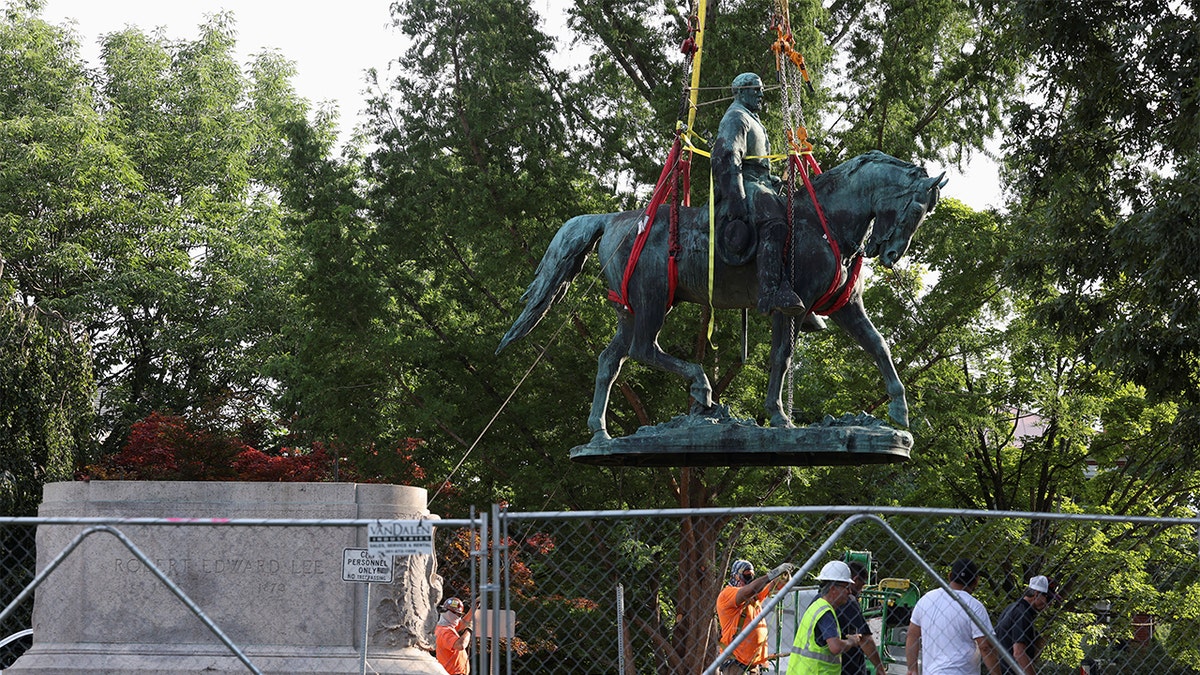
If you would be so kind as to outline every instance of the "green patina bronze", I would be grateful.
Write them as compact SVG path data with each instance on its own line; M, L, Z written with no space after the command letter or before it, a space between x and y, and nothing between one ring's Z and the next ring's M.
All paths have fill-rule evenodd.
M758 74L744 73L735 78L732 85L734 99L721 120L713 145L712 162L719 236L723 261L730 264L744 264L752 259L756 261L759 285L757 309L763 314L775 311L806 317L811 331L824 327L816 317L806 312L804 304L792 288L790 276L783 273L783 255L787 232L787 216L784 203L780 196L784 181L771 173L769 136L758 115L762 105L763 87Z
M800 305L810 307L827 292L836 277L846 281L855 253L876 258L889 269L906 252L916 229L935 205L944 182L942 176L929 178L924 169L873 150L812 178L813 186L842 255L835 260L812 202L807 199L794 200L793 254L782 266L779 289L786 283ZM656 341L669 307L667 257L668 227L653 227L627 288L631 310L614 301L618 324L615 336L599 356L589 423L593 436L587 456L610 440L605 419L611 388L626 357L683 377L690 382L690 416L711 418L715 410L710 383L701 366L665 353ZM525 307L501 341L497 352L530 332L564 294L590 254L597 249L609 287L619 289L643 212L580 215L566 222L552 240L524 297ZM779 443L782 428L798 439L806 430L796 430L782 404L782 385L803 323L790 316L792 304L775 302L779 295L775 290L764 308L773 310L770 375L765 405L772 429L765 436L757 431L736 442L738 453L759 444ZM828 316L874 358L889 394L889 416L900 426L908 425L908 405L888 347L867 316L862 303L862 280L856 280L845 305ZM707 208L681 208L679 227L678 284L672 301L709 304L709 233ZM717 310L760 307L760 272L747 261L717 259L714 265L711 303ZM768 209L762 203L783 198L752 186L746 213L758 224ZM884 443L905 458L912 439L893 439ZM712 465L720 451L719 447L697 460ZM757 245L758 255L768 255L778 242ZM727 215L733 192L727 185L724 200ZM669 206L662 206L657 219L666 224ZM771 179L755 180L752 185L775 184ZM743 191L747 184L743 162Z
M594 441L571 449L570 458L574 461L591 465L648 467L669 466L820 466L895 463L909 459L913 441L909 432L890 428L869 414L845 415L839 418L828 416L820 422L806 427L782 429L760 427L754 420L733 417L724 406L717 405L709 413L701 415L680 415L665 423L642 427L633 435Z

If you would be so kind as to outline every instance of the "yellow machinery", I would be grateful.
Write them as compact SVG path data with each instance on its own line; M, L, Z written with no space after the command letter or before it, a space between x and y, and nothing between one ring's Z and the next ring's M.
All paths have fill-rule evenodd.
M883 578L871 583L876 578L871 551L846 551L843 557L844 562L858 561L868 569L868 582L860 595L859 600L864 616L868 621L879 620L876 642L885 665L904 662L896 656L903 654L906 633L913 608L921 595L917 585L907 578ZM875 670L869 662L868 669Z

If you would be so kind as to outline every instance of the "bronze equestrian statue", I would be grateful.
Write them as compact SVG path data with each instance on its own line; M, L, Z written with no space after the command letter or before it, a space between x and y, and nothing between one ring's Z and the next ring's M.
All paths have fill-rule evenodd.
M779 275L781 289L785 275L793 279L790 289L798 302L775 302L782 290L772 292L768 308L784 310L773 313L769 381L765 407L772 427L793 427L782 403L782 387L800 327L791 313L797 307L829 313L829 317L875 359L889 395L889 415L898 425L908 425L908 404L887 345L867 316L862 301L863 279L850 273L863 257L876 257L888 269L905 253L918 226L937 203L945 175L929 178L924 169L873 150L811 178L815 194L841 255L835 257L817 209L809 199L795 199L791 262ZM678 279L674 295L670 297L667 263L668 227L652 227L639 262L628 282L628 306L613 301L618 320L616 333L599 358L589 422L594 442L609 439L605 418L611 388L627 358L682 376L690 382L691 412L699 415L713 408L711 385L701 366L666 354L656 341L666 315L678 301L709 305L719 309L760 307L763 273L745 261L715 259L710 290L708 208L681 208L679 223ZM525 307L501 341L497 351L530 332L564 294L592 251L597 250L609 287L619 289L644 211L618 213L579 215L565 222L551 241L532 282L522 297ZM743 189L752 194L746 215L771 223L776 212L759 206L765 199L743 179ZM813 307L833 290L843 298L836 308ZM666 223L670 206L661 206L657 219ZM728 206L733 189L727 186L724 200ZM774 272L768 272L766 285L770 287ZM761 166L751 171L766 175ZM759 254L771 248L759 245Z

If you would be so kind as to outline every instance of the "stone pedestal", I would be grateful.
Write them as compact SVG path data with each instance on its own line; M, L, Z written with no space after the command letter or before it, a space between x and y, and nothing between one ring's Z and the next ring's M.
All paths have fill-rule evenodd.
M359 673L367 584L341 581L343 549L367 547L364 527L156 525L115 525L179 587L264 674ZM33 645L5 674L139 674L248 672L244 663L114 536L95 531L36 590L33 613ZM425 489L375 484L94 481L47 484L40 517L227 519L408 519L428 516ZM441 588L431 556L395 558L395 582L370 586L368 673L445 673L429 653ZM39 573L87 526L76 525L41 525L37 534Z

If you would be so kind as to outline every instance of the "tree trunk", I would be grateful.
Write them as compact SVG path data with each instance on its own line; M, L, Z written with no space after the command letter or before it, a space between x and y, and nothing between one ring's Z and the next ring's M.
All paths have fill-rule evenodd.
M679 578L676 607L677 613L672 642L677 658L672 660L672 675L691 675L700 672L717 655L716 642L712 637L715 618L715 603L721 580L716 560L718 538L728 519L722 517L700 516L686 516L680 523ZM687 508L702 508L708 505L710 495L704 480L704 469L684 468L681 472L680 505Z

